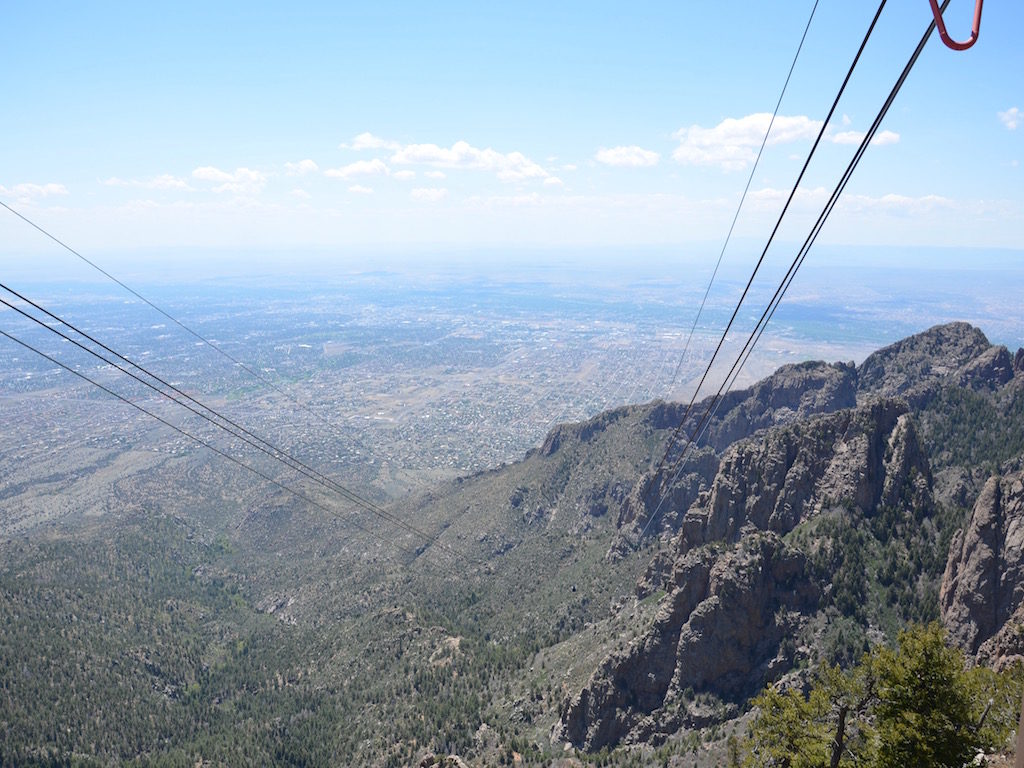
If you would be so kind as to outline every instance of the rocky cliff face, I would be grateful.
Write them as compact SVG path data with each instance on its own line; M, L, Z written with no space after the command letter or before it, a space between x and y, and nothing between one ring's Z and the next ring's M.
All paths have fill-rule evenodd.
M864 511L895 502L907 491L919 500L931 482L927 461L905 402L883 399L864 406L798 422L790 427L766 431L762 439L740 441L725 451L717 465L717 472L707 490L701 490L693 472L684 472L676 482L664 477L641 497L643 485L637 485L624 506L624 516L634 515L639 507L646 525L652 513L666 519L653 521L652 529L681 531L679 541L684 551L710 541L735 541L746 528L787 533L802 520L825 506L847 504ZM916 486L908 490L904 486L912 478Z
M991 345L981 331L963 322L935 327L871 354L859 368L851 364L811 362L785 366L754 386L726 394L716 408L708 397L688 409L685 403L659 403L615 409L578 424L560 425L551 431L537 455L554 460L585 454L590 448L609 444L608 436L638 428L652 440L654 463L637 478L616 469L614 481L576 491L584 521L611 512L619 535L608 551L612 560L624 556L644 537L678 532L688 511L709 488L729 447L761 430L801 423L814 416L832 413L883 398L903 400L905 411L915 411L927 405L942 387L956 386L987 393L1001 389L1024 369L1024 351L1015 358L1003 347ZM786 494L801 485L797 472L812 463L810 448L794 467L785 461L771 465L769 474L783 468L787 477L764 478L767 484L786 482ZM715 413L682 463L677 463L690 435L694 434L705 415ZM849 498L862 505L855 489L837 489L836 501ZM673 445L660 472L654 469L670 440ZM529 507L535 515L547 516L550 504L533 505ZM642 458L634 457L621 468L627 470ZM789 498L790 506L799 499Z
M800 615L813 609L819 594L806 575L806 560L803 554L786 546L775 534L752 534L727 551L717 552L707 548L692 552L676 563L671 575L671 590L662 601L652 627L628 647L607 657L583 691L564 704L556 737L591 751L626 739L643 740L657 732L672 731L684 724L703 724L697 707L691 707L693 693L713 688L717 695L737 699L754 692L775 671L783 668L786 660L776 658L780 642Z
M684 515L678 544L681 552L714 541L735 541L745 529L769 530L784 536L802 521L830 506L851 506L868 514L882 505L893 505L906 493L919 500L927 496L931 473L904 403L884 399L869 405L809 420L788 428L770 431L760 440L741 441L726 452L710 491Z
M818 414L828 413L856 405L856 370L852 364L807 362L800 364L783 366L771 376L747 389L729 393L724 396L706 434L705 442L717 451L721 451L736 441L764 428L787 424ZM692 427L696 426L706 407L695 409Z
M723 455L713 481L684 515L671 552L654 559L637 591L642 598L660 588L666 591L656 620L642 637L625 649L608 656L581 692L562 706L560 736L585 749L596 749L685 724L700 724L700 716L692 707L693 692L710 691L727 701L740 702L792 663L791 655L780 650L781 640L813 616L823 589L808 573L806 555L781 538L825 510L844 509L868 516L884 506L930 504L930 470L905 403L884 399L770 430L734 444Z
M719 404L699 445L707 445L719 451L760 429L790 423L802 418L853 406L856 402L856 369L852 364L838 363L808 362L780 367L775 373L751 387L726 393ZM712 404L712 398L705 398L694 405L688 414L685 403L666 403L652 412L652 421L661 429L677 428L681 423L680 436L689 435L694 431Z
M1024 473L1018 471L1002 476L991 477L985 484L974 506L966 527L954 535L940 594L942 617L951 637L967 651L989 659L1014 655L1024 655L1024 619L1021 615L1024 604Z
M966 387L976 390L995 390L1009 382L1015 374L1014 361L1006 347L994 345L960 367L956 373L957 384L962 387Z

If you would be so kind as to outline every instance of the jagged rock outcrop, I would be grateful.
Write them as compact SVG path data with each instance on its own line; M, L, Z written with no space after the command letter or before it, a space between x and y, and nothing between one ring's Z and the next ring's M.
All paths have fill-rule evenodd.
M732 542L752 529L773 531L783 536L823 510L843 506L870 514L880 507L905 506L922 510L931 507L931 472L912 419L901 401L881 400L864 407L814 419L787 429L771 431L763 440L742 441L727 451L710 491L686 513L675 546L680 554L710 542ZM666 570L656 556L640 585L645 595L658 588L657 574Z
M905 404L895 400L880 400L861 407L811 419L784 429L771 430L761 439L742 440L726 452L710 490L683 517L678 544L681 553L711 541L735 541L748 529L769 530L783 535L825 507L850 506L869 513L880 506L891 506L905 498L918 505L927 503L931 472Z
M1024 653L1024 626L1019 615L1024 605L1024 473L1019 472L991 477L985 484L975 504L966 527L954 535L940 592L942 617L952 639L970 653L985 657Z
M708 432L707 443L719 451L760 429L786 424L817 414L829 413L856 405L856 369L852 364L840 363L828 364L811 362L784 366L771 376L748 389L725 395L718 409L717 421Z
M912 407L916 407L926 400L929 393L936 383L957 375L965 366L969 368L978 357L990 351L991 345L981 331L967 323L957 322L934 327L922 333L911 336L870 355L857 370L857 385L861 395L902 396ZM974 371L975 379L981 371ZM968 379L972 374L964 372Z
M781 639L793 630L793 617L814 609L819 592L805 576L806 561L803 554L786 546L777 535L754 533L722 555L707 548L692 552L676 564L672 575L673 589L662 601L653 625L641 638L606 658L587 686L574 698L564 703L556 736L589 751L618 743L631 733L643 739L658 729L660 716L672 721L680 717L677 710L660 712L669 701L686 705L684 693L713 688L718 696L741 698L758 689L773 669Z
M1013 367L1015 373L1024 373L1024 348L1018 348L1018 349L1014 356Z
M749 436L759 429L786 424L815 414L826 413L853 406L856 402L856 370L852 363L807 362L783 366L770 376L748 388L729 392L724 395L699 444L710 446L719 452L737 440ZM706 398L693 406L688 416L684 403L667 403L660 409L652 410L652 421L660 428L675 428L683 421L680 437L692 434L712 402L711 398Z
M726 394L699 443L719 453L757 431L769 427L800 422L817 414L828 414L874 400L898 396L908 404L904 409L922 407L942 384L953 384L974 389L995 390L1014 377L1014 363L1005 347L991 345L983 333L967 323L949 323L905 339L870 355L858 369L851 364L807 363L781 367L776 373L750 388ZM707 399L693 408L679 431L679 447L669 452L668 471L649 472L641 477L627 497L617 518L621 535L608 551L611 558L623 555L645 530L650 536L671 532L700 523L687 511L691 505L706 506L698 497L707 489L710 454L701 455L698 463L691 454L680 470L671 463L696 428L711 401ZM824 446L811 448L799 459L785 455L785 447L777 445L751 462L748 470L759 477L742 486L742 494L754 490L753 500L764 502L761 485L771 498L774 490L782 493L781 508L772 511L778 516L777 525L785 525L786 511L815 493L822 498L826 489L808 488L808 479L817 481L811 456ZM835 487L832 502L849 501L864 509L878 501L863 499L863 491L853 488L834 469L829 482ZM651 410L651 426L664 429L679 425L687 411L682 404L658 404ZM914 433L913 438L918 459L924 454ZM800 476L803 471L811 472L807 479Z
M787 660L779 655L779 640L815 612L823 585L811 582L803 553L784 544L781 537L825 509L847 507L869 517L882 507L929 508L931 473L906 404L899 400L881 399L856 407L771 429L735 444L724 453L711 486L685 514L672 552L655 557L637 588L641 598L663 588L666 592L653 625L638 641L606 658L585 688L562 708L560 736L588 750L697 721L686 709L683 691L713 690L717 696L738 702L761 686L768 677L785 670Z
M658 507L657 531L678 529L682 514L696 501L702 491L707 489L719 470L720 462L715 450L708 448L693 449L680 468L656 473L652 470L644 474L631 490L619 512L618 527L622 529L635 522L646 525L654 511Z
M677 530L684 514L708 485L718 470L717 454L735 442L765 428L789 424L816 414L829 413L856 405L856 370L853 364L810 362L783 366L771 376L746 389L729 392L722 399L695 449L690 450L682 466L675 466L688 435L692 435L713 402L707 398L694 406L688 416L685 403L659 403L651 411L651 424L656 429L678 429L676 445L668 452L666 467L659 472L648 471L636 483L619 512L618 525L623 534L609 550L612 557L619 556L629 549L628 541L637 539L644 530L652 534ZM648 526L656 508L658 517Z
M1002 386L1012 379L1014 375L1013 360L1005 346L993 346L962 366L957 372L959 386L969 387L973 389L995 389Z

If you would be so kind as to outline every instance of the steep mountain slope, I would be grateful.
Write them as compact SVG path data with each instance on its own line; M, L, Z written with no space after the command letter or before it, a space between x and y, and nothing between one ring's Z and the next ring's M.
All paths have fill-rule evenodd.
M783 639L801 634L834 588L830 573L814 573L809 559L827 546L822 530L808 536L816 520L827 515L869 522L884 508L897 508L916 517L926 517L932 505L929 470L905 404L884 398L860 407L810 419L736 443L725 452L712 485L685 514L671 550L657 557L650 571L666 574L661 584L644 583L640 593L659 588L667 592L654 625L622 654L610 657L562 714L564 738L588 750L616 743L640 722L639 739L652 725L643 719L664 720L663 731L702 724L703 717L686 714L695 693L710 693L731 706L724 711L731 713L763 685L795 665L795 648L782 646ZM805 537L789 535L803 525Z
M860 406L769 430L733 444L720 457L718 471L709 488L694 496L687 482L681 492L668 482L644 506L644 514L663 509L675 535L670 550L656 555L637 591L641 597L661 588L665 593L656 621L627 648L611 652L580 691L564 701L554 736L589 750L707 724L705 693L714 697L718 720L736 713L750 694L805 659L849 655L854 649L835 646L833 636L852 618L858 637L890 630L906 619L934 617L945 546L959 512L936 499L928 452L918 434L917 420L923 417L938 434L957 416L932 406L951 388L981 394L995 408L1016 402L1013 359L1005 348L990 346L980 332L961 323L938 327L872 355L854 374ZM946 621L956 628L962 616L977 617L962 606L967 593L990 613L984 640L1004 626L1021 599L971 590L945 587ZM994 554L986 567L1024 591L1024 581L1004 560L1018 556L1013 542L1006 555ZM639 507L641 480L627 501L627 509ZM750 559L749 551L763 551L771 541L769 558ZM794 648L793 638L810 640L806 650ZM953 636L974 641L974 635L962 629ZM749 567L756 567L758 579L742 577ZM985 568L972 562L974 577ZM774 567L777 562L791 563L788 570Z
M630 552L626 533L636 539L638 521L631 511L629 494L634 492L640 478L656 464L685 410L685 405L659 402L616 409L584 422L554 427L540 448L530 452L521 462L457 481L421 499L412 507L411 516L421 523L445 528L438 541L460 551L473 553L467 568L446 582L436 579L434 588L448 595L474 593L474 614L497 636L542 633L548 642L563 639L587 623L606 616L610 602L632 592L632 585L647 565L643 557L621 557ZM851 365L814 363L785 367L753 387L733 393L714 421L738 435L749 435L765 424L794 422L798 415L832 411L855 402ZM684 505L709 488L718 470L718 453L707 445L690 456L672 493ZM608 559L610 549L619 556Z

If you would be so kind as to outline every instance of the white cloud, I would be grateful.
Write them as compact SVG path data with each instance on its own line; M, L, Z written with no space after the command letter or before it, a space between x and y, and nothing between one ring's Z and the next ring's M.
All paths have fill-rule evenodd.
M399 170L392 173L393 178L404 181L414 179L416 176L416 172L411 170Z
M307 191L303 189L299 188L295 188L291 190L290 189L289 194L297 198L305 200L311 199L311 194Z
M841 196L836 206L839 211L859 213L877 213L893 215L920 215L942 210L956 208L958 203L952 199L936 195L912 196L889 193L880 196L851 194ZM750 191L748 197L753 210L776 211L790 194L790 190L769 187ZM826 202L831 194L831 190L821 186L811 188L800 186L794 199L794 204L818 208Z
M608 165L622 167L648 167L657 165L660 160L660 154L654 151L644 149L635 145L599 149L594 158L599 162Z
M373 194L374 190L371 188L361 185L355 185L348 187L348 191L352 193L357 194L366 195Z
M850 130L837 133L830 136L829 138L834 144L846 145L860 144L867 132ZM876 133L871 142L871 146L881 146L895 144L900 141L900 134L889 130L885 130Z
M787 199L792 190L766 187L758 190L751 190L747 196L755 210L777 210L780 204ZM828 199L829 193L824 186L809 188L801 185L794 196L794 204L822 204Z
M882 132L876 133L871 142L871 146L881 146L899 143L900 139L900 134L896 132L887 130L883 130Z
M326 170L324 175L334 178L347 178L358 175L385 175L389 173L389 167L381 160L376 158L372 160L365 160L357 161L339 168Z
M949 198L937 195L927 195L915 197L890 193L881 196L859 195L844 196L839 202L839 206L848 211L864 212L868 211L899 214L921 214L933 212L937 210L947 210L957 208L959 203Z
M434 202L439 201L447 195L448 190L445 188L416 188L411 191L411 197L416 200Z
M559 177L550 176L544 180L543 184L546 186L562 186L564 183Z
M681 142L672 155L675 160L684 164L717 166L725 170L738 170L754 162L757 151L771 122L771 113L756 113L740 118L727 118L711 129L696 125L677 131L673 136ZM776 116L767 144L773 145L813 138L821 128L822 122L803 116L780 116Z
M841 145L848 145L859 144L863 139L866 133L862 131L849 130L836 133L829 138L833 143Z
M215 183L211 190L217 193L229 192L237 194L250 195L258 194L266 185L267 178L263 173L247 168L238 168L233 172L227 172L212 166L203 166L195 169L192 173L193 179Z
M389 160L392 165L419 165L440 169L476 170L495 173L498 179L505 181L544 180L551 175L543 166L519 152L502 153L492 148L477 148L464 141L456 141L450 148L431 143L419 143L403 144L366 132L355 136L350 143L341 143L340 148L358 150L388 150L391 154ZM376 172L391 172L380 159L351 164L343 168L326 171L326 175L343 177L374 168ZM440 170L424 172L425 177L442 180L447 176ZM410 170L394 172L395 177L404 180L413 178L415 172Z
M500 208L518 208L539 206L546 201L536 192L516 195L497 195L482 197L476 196L467 201L470 206L489 209Z
M398 149L391 157L391 162L395 164L418 164L441 168L478 170L494 172L501 181L520 181L533 178L544 179L550 175L543 167L519 152L502 153L490 148L482 149L475 147L464 141L457 141L449 148L433 144L409 144Z
M573 164L566 164L561 167L562 170L569 171L573 171L577 170L577 165Z
M1001 123L1009 130L1015 130L1020 124L1022 115L1021 110L1017 107L1012 107L1005 111L998 112L998 117Z
M130 179L121 179L117 177L112 177L103 181L104 185L119 187L159 190L191 190L192 188L185 180L169 174L163 174L146 180Z
M21 203L30 202L37 199L57 195L67 195L68 191L65 185L56 183L39 184L31 183L21 183L9 188L0 184L0 194L14 198Z
M310 159L304 159L298 162L285 162L285 171L288 176L300 176L315 172L319 170L317 163Z
M376 149L386 149L392 151L397 151L401 145L397 142L383 139L368 132L364 132L354 137L351 143L342 143L338 148L345 149L361 150Z

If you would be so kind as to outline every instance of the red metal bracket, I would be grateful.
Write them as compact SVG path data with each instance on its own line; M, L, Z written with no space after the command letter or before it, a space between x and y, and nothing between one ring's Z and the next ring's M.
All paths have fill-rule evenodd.
M971 35L968 40L961 42L956 41L951 38L947 32L939 5L937 0L929 0L939 33L941 39L946 46L954 50L959 51L965 50L973 46L979 36L982 10L983 0L976 0L976 2Z

